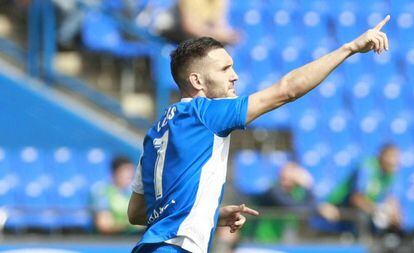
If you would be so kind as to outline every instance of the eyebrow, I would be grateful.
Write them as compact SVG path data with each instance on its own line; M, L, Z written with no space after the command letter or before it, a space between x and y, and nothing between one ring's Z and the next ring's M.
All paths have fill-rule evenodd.
M232 62L230 63L229 63L223 66L222 69L223 70L230 68L232 65L233 67L233 62Z

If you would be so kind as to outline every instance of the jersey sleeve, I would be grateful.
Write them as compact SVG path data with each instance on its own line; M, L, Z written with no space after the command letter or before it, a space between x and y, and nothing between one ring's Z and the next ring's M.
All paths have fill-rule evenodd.
M233 130L238 129L245 129L246 125L246 121L248 104L248 96L241 96L243 97L229 98L212 99L204 98L198 98L196 101L197 112L201 121L213 132L217 135L221 137L225 137L229 135Z
M142 179L142 169L141 162L142 158L141 158L137 167L136 170L133 180L131 184L131 188L133 192L140 194L144 194L144 189Z

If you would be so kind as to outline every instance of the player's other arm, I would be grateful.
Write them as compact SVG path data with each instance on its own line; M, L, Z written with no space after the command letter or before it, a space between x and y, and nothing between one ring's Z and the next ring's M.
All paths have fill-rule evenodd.
M147 219L146 214L146 206L144 198L144 195L133 192L131 195L130 199L127 214L128 212L128 218L130 223L134 225L147 225L146 222Z
M389 21L390 16L388 16L372 29L370 29L354 40L345 44L338 49L318 59L290 72L283 77L278 82L267 88L249 96L247 122L248 123L267 112L299 98L317 86L338 66L351 55L359 52L364 53L373 50L379 54L384 50L388 50L388 40L386 34L381 32L381 28Z

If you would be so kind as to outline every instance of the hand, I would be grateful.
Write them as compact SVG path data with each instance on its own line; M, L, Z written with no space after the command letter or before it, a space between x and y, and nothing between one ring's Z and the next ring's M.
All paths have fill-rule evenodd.
M226 226L230 227L230 232L233 233L241 229L247 219L241 214L248 214L256 216L259 215L258 211L257 211L245 206L245 204L244 204L237 206L238 205L233 205L225 206L220 209L220 213L219 217L218 226Z
M322 203L324 204L320 204L317 209L319 213L322 217L330 222L335 222L340 220L340 214L339 209L335 206L331 204L327 203Z
M363 53L369 52L367 51L373 50L378 54L385 50L389 51L389 44L387 36L384 32L381 32L381 30L385 24L387 24L390 19L390 15L388 15L373 28L368 30L356 39L349 43L347 45L353 54L358 52Z

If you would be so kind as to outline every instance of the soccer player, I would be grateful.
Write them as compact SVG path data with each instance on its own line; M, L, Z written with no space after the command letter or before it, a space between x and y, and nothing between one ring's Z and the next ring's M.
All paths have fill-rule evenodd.
M290 72L273 85L249 96L236 97L235 86L238 77L233 68L232 58L218 41L206 37L184 41L171 55L171 70L182 96L181 101L168 107L165 114L148 132L144 140L143 151L132 186L133 190L129 203L128 214L131 224L147 224L147 229L133 250L135 252L207 252L216 226L229 226L232 232L238 231L245 222L244 214L259 214L243 205L220 207L226 174L230 135L234 129L244 129L246 125L261 115L296 99L302 96L317 86L339 65L346 59L356 53L363 53L373 50L378 53L389 49L387 35L380 30L389 21L390 15L386 18L354 40L343 45L338 49L312 62Z

